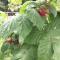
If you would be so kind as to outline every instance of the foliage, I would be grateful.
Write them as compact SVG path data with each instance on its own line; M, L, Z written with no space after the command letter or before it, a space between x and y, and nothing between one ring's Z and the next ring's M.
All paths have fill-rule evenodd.
M1 11L0 12L0 26L1 26L3 22L4 24L4 21L6 21L8 16L7 15L7 14Z
M10 20L7 20L9 21L3 23L0 27L0 37L3 38L3 43L1 45L0 54L1 52L0 59L3 60L7 60L5 59L10 60L60 60L60 56L59 58L60 54L60 12L57 12L57 10L55 6L55 5L50 2L46 3L45 1L43 5L42 1L40 4L39 1L28 1L24 3L21 7L19 13L20 13L18 17L17 15L14 19ZM45 16L41 16L38 12L38 10L42 7L46 7L48 10L48 14ZM16 38L18 37L14 35L17 34L18 34L19 37L18 38L19 43L18 44L14 44L14 41L13 43L10 44L6 42L9 37L11 37L13 41L15 40L16 43ZM57 3L56 2L52 0L53 3ZM3 55L3 59L2 57Z
M21 0L8 0L10 3L15 4L19 4L23 1Z

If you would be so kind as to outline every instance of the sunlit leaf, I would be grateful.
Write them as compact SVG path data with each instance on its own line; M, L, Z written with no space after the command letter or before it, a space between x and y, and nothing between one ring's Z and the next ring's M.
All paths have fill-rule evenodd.
M21 4L22 2L22 0L8 0L10 3L15 4Z

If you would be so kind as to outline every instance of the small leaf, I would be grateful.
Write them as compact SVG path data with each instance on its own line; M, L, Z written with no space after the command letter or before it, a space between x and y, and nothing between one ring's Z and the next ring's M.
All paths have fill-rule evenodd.
M48 6L50 12L55 18L57 16L57 12L55 7L52 5L50 6Z
M32 5L32 4L34 5L37 4L33 1L29 1L25 2L21 7L20 10L20 14L24 14L28 6Z

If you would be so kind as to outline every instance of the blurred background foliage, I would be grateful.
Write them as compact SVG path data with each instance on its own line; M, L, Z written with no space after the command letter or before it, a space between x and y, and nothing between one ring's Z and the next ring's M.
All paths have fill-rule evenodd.
M45 0L0 0L0 11L9 11L7 12L16 11L14 12L19 11L19 9L24 2L27 1L40 1L40 2ZM57 7L57 9L60 10L60 2L59 4L60 0L47 0L49 1L53 1L50 3L55 4ZM55 3L56 3L58 4L56 5ZM56 2L56 1L57 1L58 2Z

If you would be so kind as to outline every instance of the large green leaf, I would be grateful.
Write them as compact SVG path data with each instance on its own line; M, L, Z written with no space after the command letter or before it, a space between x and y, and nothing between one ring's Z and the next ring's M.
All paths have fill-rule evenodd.
M45 20L46 22L45 18L41 17L35 9L27 9L26 13L30 20L33 24L35 27L36 25L38 29L41 30L42 30L45 25Z
M52 60L50 59L55 60L60 60L60 56L59 58L60 54L60 37L59 39L60 35L60 17L58 16L54 19L55 21L56 22L52 22L54 23L50 25L50 29L48 25L48 29L49 31L45 33L47 34L44 34L44 35L40 41L38 49L38 60Z
M46 36L41 39L40 39L39 43L40 41L38 48L38 60L51 60L52 55L52 51L51 42L49 36L50 35L44 35Z
M7 37L13 32L17 32L22 39L23 37L23 39L31 32L32 28L32 24L29 19L28 19L26 15L20 15L22 16L18 16L18 17L13 19L13 20L6 23L0 28L1 29L0 34L1 32L2 36L6 38Z
M43 32L43 33L39 41L38 52L38 60L51 60L52 59L53 51L53 46L52 42L50 38L50 34L49 36L50 33L49 33L52 28L53 28L54 22L55 20L53 18L54 17L52 17L48 19L52 21L48 24L47 25Z
M26 44L24 44L18 53L14 55L14 56L12 60L36 60L37 56L37 47L32 45Z
M17 31L18 34L19 32L19 36L23 38L24 38L31 32L32 28L32 24L29 19L28 19L26 15L22 15L20 16L14 20L11 24L11 29L9 30L13 31Z
M53 30L52 28L49 33L50 37L51 41L52 40L54 52L53 56L53 60L60 60L60 16L59 14L55 20L55 22L53 26Z

